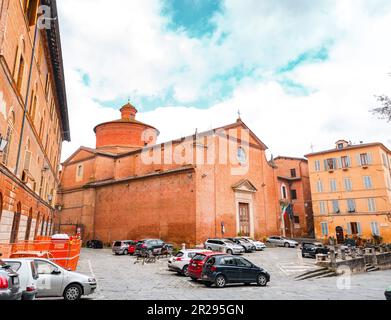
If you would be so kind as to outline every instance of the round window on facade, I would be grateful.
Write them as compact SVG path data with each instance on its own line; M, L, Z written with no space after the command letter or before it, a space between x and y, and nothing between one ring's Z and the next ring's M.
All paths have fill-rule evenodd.
M239 147L237 153L237 158L240 164L242 164L246 163L247 158L245 150L241 147Z

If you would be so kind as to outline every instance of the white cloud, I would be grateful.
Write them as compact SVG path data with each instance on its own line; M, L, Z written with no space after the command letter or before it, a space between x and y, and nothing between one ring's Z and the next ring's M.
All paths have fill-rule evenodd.
M391 93L391 78L386 76L391 70L391 43L387 41L391 27L391 7L388 1L319 1L315 6L313 1L284 1L276 2L252 0L240 1L226 0L224 15L215 15L217 30L212 38L188 38L184 32L174 33L165 29L166 18L160 16L160 2L151 0L135 1L116 0L113 6L108 6L106 1L95 1L93 6L89 0L67 1L59 2L62 37L73 142L64 146L64 158L81 145L94 146L93 127L100 122L118 118L118 112L99 105L94 99L113 100L121 96L134 95L164 96L171 87L180 106L162 106L156 110L139 114L140 119L161 129L161 142L193 133L196 127L201 130L230 123L236 120L237 110L241 110L242 118L275 155L280 154L300 156L310 151L311 144L318 150L331 147L336 139L343 138L354 141L381 141L391 147L391 125L374 117L368 111L375 103L374 94ZM306 96L289 95L276 80L281 78L273 70L306 51L323 45L329 40L333 40L328 61L304 64L284 76L316 91ZM246 78L232 83L236 86L232 96L206 110L188 107L195 98L216 97L220 83L210 81L216 75L223 74L238 65L255 68L255 72L260 78ZM81 70L89 75L91 83L89 89L84 85L77 70ZM223 33L228 35L222 45L218 40Z

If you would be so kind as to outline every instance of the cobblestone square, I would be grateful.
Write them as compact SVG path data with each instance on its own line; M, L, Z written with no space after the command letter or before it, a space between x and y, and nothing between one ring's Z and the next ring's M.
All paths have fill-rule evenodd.
M136 258L131 256L114 256L110 249L97 250L89 249L82 249L78 271L95 276L98 282L98 288L95 294L84 299L107 299L111 300L124 299L135 300L139 299L156 300L166 299L171 300L191 299L200 300L230 300L251 299L256 300L293 299L318 299L322 300L335 299L384 300L384 289L391 284L391 270L353 275L346 279L335 277L296 281L295 276L316 268L314 259L302 259L298 249L278 248L268 248L264 251L247 254L244 256L254 263L267 269L271 275L271 282L266 287L235 285L230 285L223 289L207 288L201 283L194 282L173 272L168 271L167 264L167 259L162 259L152 264L135 263Z

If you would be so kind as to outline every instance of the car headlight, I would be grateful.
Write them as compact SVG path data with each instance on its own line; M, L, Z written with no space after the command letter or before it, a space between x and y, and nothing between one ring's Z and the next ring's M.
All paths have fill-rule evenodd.
M94 278L88 278L88 282L93 283L97 282L96 281L96 279Z

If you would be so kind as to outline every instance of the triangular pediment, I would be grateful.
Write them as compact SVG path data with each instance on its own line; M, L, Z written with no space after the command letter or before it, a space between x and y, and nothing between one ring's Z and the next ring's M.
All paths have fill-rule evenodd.
M257 192L257 189L249 180L245 179L247 180L242 180L237 183L231 187L235 191L246 192L250 192L254 193Z

